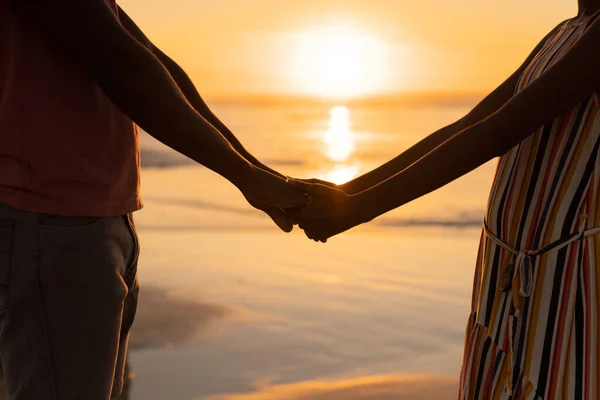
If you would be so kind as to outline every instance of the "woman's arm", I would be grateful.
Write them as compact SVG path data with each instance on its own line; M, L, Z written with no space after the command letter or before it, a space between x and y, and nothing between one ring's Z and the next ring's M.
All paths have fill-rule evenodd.
M474 109L458 121L443 128L428 136L395 158L379 167L347 183L338 187L349 194L355 194L370 188L400 172L458 133L481 121L502 107L514 94L520 77L525 69L542 48L548 39L553 36L556 31L563 24L561 23L545 36L516 71L498 87L481 101Z
M296 184L309 194L320 193L311 198L308 205L301 213L300 220L304 228L310 230L313 237L324 238L337 234L354 226L371 220L384 213L440 188L494 158L504 154L545 124L569 110L599 89L600 85L600 20L595 22L567 54L548 70L489 117L454 136L408 168L389 179L365 191L353 196L344 196L341 191L321 186L313 188L306 184Z

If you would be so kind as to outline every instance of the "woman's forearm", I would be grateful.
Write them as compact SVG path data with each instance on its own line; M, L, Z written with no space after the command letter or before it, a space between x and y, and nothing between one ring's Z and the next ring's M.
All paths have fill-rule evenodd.
M516 86L524 70L547 41L561 25L559 25L545 36L533 50L517 70L500 85L480 102L466 115L458 121L437 131L424 139L397 157L380 167L341 186L341 188L349 194L355 194L368 189L394 176L410 166L456 134L482 121L497 111L511 99L515 93Z
M408 168L396 175L367 190L353 196L355 205L353 209L360 214L356 219L362 222L366 222L448 184L463 175L473 170L504 152L510 150L498 146L493 142L494 135L488 135L484 134L493 122L486 120L454 136Z
M358 208L364 210L359 217L367 221L435 190L447 184L482 165L488 161L507 152L548 122L571 109L596 90L600 85L600 79L594 75L596 66L600 64L600 56L590 57L590 49L600 44L600 23L594 31L594 35L581 39L579 44L567 55L533 83L516 95L499 110L484 120L460 132L412 165L391 178L357 195ZM588 64L580 62L588 56Z
M340 186L340 188L349 194L356 194L366 190L378 184L395 175L411 165L457 133L460 129L460 122L456 122L439 130L428 136L395 158L375 169L351 181Z
M366 190L394 176L409 167L458 133L480 122L501 108L513 95L521 70L519 69L473 108L470 112L458 121L435 132L407 150L394 159L372 171L361 176L340 187L349 194L355 194Z

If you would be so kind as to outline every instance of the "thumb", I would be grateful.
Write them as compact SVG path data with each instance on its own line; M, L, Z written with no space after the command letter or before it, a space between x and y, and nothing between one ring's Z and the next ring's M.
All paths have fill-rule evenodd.
M325 195L331 192L332 188L326 186L321 184L313 183L309 183L293 179L287 178L287 183L296 188L302 192L307 194L318 195Z

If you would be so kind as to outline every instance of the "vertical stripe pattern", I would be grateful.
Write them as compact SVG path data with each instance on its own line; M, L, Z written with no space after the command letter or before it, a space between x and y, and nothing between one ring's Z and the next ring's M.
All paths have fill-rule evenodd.
M542 252L527 259L531 274L526 277L531 294L524 296L518 287L524 278L516 273L507 282L506 274L515 265L515 254L506 247L522 252L536 251L583 231L600 226L600 161L598 154L600 143L600 110L597 96L593 94L571 110L535 132L500 158L486 213L487 228L504 246L483 233L476 265L471 314L467 326L458 400L484 400L600 399L600 322L597 314L600 303L600 259L600 234L581 236L555 251ZM596 15L580 21L568 20L547 41L522 74L516 90L520 92L568 52L595 19Z

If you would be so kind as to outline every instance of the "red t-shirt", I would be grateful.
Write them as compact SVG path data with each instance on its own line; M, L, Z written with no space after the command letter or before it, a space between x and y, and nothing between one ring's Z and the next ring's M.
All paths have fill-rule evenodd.
M0 202L25 211L72 216L115 216L139 210L142 206L139 190L139 140L136 125L112 103L79 65L53 49L37 31L31 28L9 7L9 0L0 0ZM112 9L117 12L115 0L107 0Z

